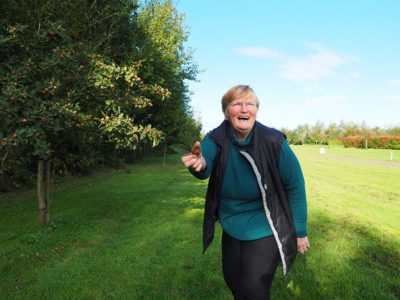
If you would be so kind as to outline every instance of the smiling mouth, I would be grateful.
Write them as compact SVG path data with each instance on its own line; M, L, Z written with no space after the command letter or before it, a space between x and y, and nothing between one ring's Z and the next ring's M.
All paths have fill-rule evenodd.
M249 117L238 117L238 120L247 120L245 121L249 120Z

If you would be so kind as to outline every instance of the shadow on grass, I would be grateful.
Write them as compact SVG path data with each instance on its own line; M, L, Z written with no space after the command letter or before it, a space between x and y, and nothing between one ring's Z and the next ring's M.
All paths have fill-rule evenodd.
M356 223L352 220L343 218L335 218L326 215L322 212L317 212L309 223L309 236L312 248L306 256L299 255L294 267L286 280L282 280L282 276L278 274L273 287L277 299L400 299L400 281L398 276L400 268L399 246L393 237L385 236L378 232L366 227L366 225Z

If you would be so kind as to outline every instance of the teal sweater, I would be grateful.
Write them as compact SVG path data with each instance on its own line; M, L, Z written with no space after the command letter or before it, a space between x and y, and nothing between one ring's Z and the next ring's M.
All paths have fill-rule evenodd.
M240 240L253 240L272 235L272 231L267 220L261 197L261 193L257 183L255 175L248 161L240 154L239 150L249 144L253 135L252 132L245 141L237 141L232 133L230 132L232 143L229 151L226 169L222 185L219 212L219 219L222 226L223 230L233 237ZM283 139L279 159L279 173L286 191L294 222L296 232L298 237L303 237L307 235L307 209L304 179L298 160L286 141ZM202 154L206 161L207 167L202 173L193 173L198 179L206 179L211 175L213 163L216 155L217 147L207 134L201 143L202 149Z

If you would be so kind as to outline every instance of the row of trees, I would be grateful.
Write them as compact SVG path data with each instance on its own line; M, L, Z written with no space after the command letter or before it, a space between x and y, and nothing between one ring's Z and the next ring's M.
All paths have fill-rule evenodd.
M323 122L316 122L315 125L307 125L309 124L300 125L293 130L285 128L280 129L286 134L289 143L298 145L307 144L334 145L334 146L341 145L347 147L370 148L381 148L400 149L400 127L393 127L384 129L377 127L368 127L365 122L358 124L351 122L332 123L326 126Z
M141 2L137 0L44 0L28 1L2 0L0 7L0 188L31 182L35 177L38 161L51 161L53 172L61 173L65 172L82 173L99 164L118 163L148 148L156 146L162 141L172 144L183 144L188 147L199 136L201 128L200 123L194 119L190 108L187 80L196 80L197 67L192 58L191 50L185 47L188 33L183 23L183 16L179 14L170 0L152 0Z

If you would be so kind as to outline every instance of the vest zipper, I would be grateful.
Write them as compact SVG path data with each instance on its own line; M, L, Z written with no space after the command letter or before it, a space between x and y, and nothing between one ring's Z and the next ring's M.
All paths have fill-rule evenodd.
M244 151L240 151L241 154L248 160L252 167L254 173L255 173L258 184L259 187L262 195L263 204L266 216L270 226L273 232L273 234L277 243L282 263L283 270L283 274L286 275L287 273L287 268L285 259L285 255L284 255L281 241L280 241L278 233L275 227L274 227L270 212L267 205L266 198L266 194L267 186L266 184L262 185L262 178L253 158L248 153Z

